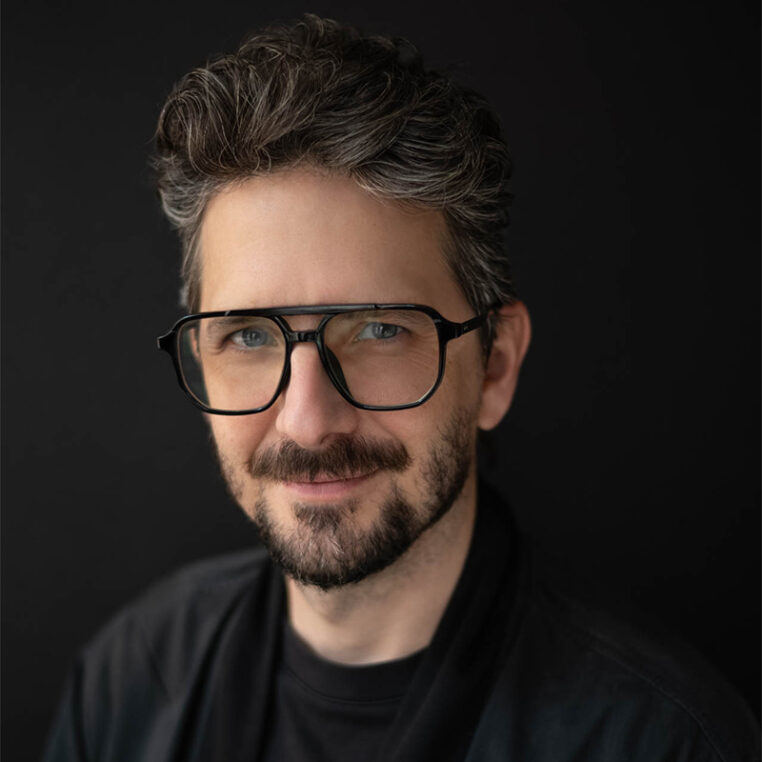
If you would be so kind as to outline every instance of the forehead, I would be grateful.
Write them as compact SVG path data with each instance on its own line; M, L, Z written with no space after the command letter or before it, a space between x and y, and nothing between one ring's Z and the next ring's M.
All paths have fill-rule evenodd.
M301 169L255 178L229 186L209 201L200 232L201 279L201 310L335 303L412 302L431 304L452 320L467 312L467 306L443 254L448 235L442 213L418 209L373 197L348 177Z

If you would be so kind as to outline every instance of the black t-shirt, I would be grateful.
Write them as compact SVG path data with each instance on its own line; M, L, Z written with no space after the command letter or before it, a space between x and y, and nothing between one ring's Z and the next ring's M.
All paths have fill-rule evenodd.
M288 623L284 623L281 656L276 672L263 758L263 762L355 762L368 759L370 750L380 746L394 720L423 652L419 652L402 659L366 666L347 666L323 659L298 637Z

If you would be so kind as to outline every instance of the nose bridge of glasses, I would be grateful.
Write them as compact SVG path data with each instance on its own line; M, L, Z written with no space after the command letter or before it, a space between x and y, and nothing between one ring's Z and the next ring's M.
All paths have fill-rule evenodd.
M287 330L286 335L290 342L295 343L304 343L308 342L317 343L318 341L319 330Z
M337 373L338 364L337 360L331 351L324 347L322 337L322 324L315 329L305 330L295 330L290 328L290 326L283 326L283 331L292 350L296 344L305 343L311 343L315 344L322 364L324 369L333 380L333 376ZM291 351L289 351L289 358L291 355Z

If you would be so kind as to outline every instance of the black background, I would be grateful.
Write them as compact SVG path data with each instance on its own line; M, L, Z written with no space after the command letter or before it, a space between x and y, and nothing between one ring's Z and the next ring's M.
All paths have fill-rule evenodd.
M313 11L414 40L432 65L445 67L489 96L501 116L516 162L510 246L521 293L533 316L534 338L513 410L493 442L498 452L484 468L513 501L521 527L574 570L590 577L602 598L634 603L701 649L759 712L759 103L757 3L552 1L413 3L190 2L112 4L5 0L2 10L3 475L2 566L4 752L9 760L37 759L66 670L76 650L114 610L156 578L188 560L256 542L255 534L226 495L211 458L204 423L176 387L168 359L154 349L154 339L177 318L177 243L161 217L145 167L156 116L174 80L209 54L232 49L246 31L262 23Z

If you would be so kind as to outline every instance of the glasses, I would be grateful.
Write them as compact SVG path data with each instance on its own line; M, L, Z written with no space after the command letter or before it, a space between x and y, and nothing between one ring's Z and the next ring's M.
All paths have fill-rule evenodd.
M178 320L170 331L157 339L157 346L171 355L180 385L197 407L209 413L225 415L241 415L262 412L272 405L289 382L291 353L295 344L305 342L315 343L324 369L341 396L354 406L366 410L399 410L418 406L430 398L441 382L444 373L447 343L483 325L492 309L462 323L449 321L431 307L411 304L359 304L355 305L328 305L206 312L189 315ZM322 315L316 330L292 330L285 318L297 315Z

